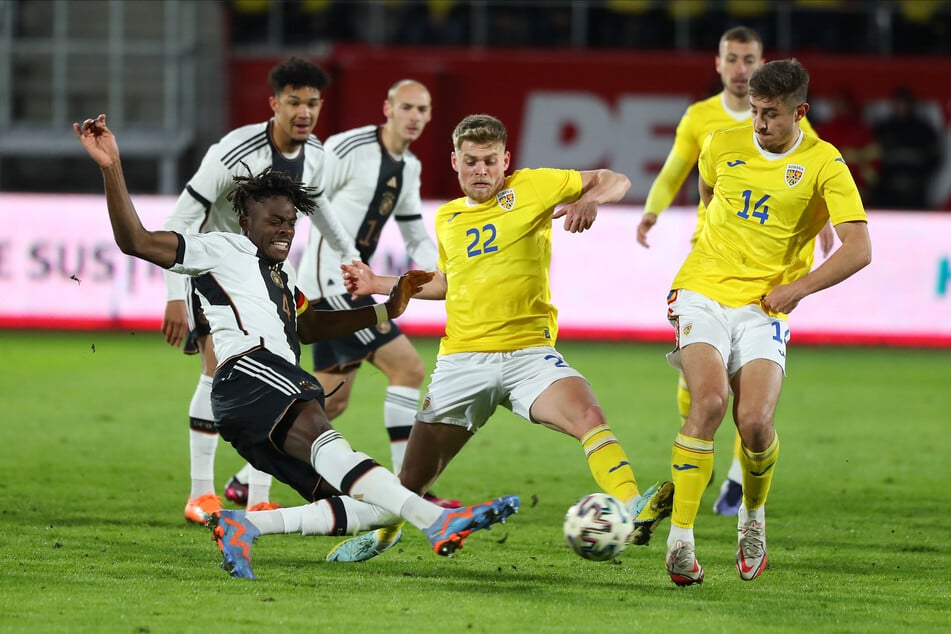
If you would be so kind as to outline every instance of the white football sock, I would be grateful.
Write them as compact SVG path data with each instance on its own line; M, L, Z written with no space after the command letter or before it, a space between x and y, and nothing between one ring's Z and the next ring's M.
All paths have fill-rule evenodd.
M391 513L398 514L415 526L421 529L431 526L443 512L441 508L424 500L401 485L398 478L363 453L354 451L344 437L334 430L328 430L315 440L311 450L312 464L317 472L325 478L330 485L359 501L379 506Z
M214 467L215 453L218 442L218 433L212 432L198 431L190 428L189 435L191 490L189 498L193 498L210 493L214 493ZM211 406L211 395L212 377L201 375L193 395L189 408L189 418L211 423L214 418Z
M393 472L397 474L400 472L405 454L408 437L416 416L420 394L418 389L404 386L389 386L386 391L384 403L384 424L389 435Z
M260 503L269 501L269 492L272 482L272 476L247 464L248 479L246 481L248 485L248 491L247 508L250 508Z

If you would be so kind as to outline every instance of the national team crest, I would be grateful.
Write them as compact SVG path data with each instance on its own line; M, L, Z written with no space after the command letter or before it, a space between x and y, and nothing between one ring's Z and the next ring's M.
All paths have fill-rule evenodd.
M787 164L785 174L785 181L788 187L793 187L801 181L805 171L805 166L794 164Z
M497 196L497 200L500 207L507 211L511 210L514 207L516 200L514 189L510 189L502 190Z

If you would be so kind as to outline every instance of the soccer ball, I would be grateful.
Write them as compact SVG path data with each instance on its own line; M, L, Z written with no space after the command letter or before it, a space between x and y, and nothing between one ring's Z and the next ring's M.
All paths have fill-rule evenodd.
M583 558L594 561L604 561L614 558L623 551L634 528L633 516L620 500L608 494L600 492L590 494L582 498L569 508L565 516L563 526L565 538L573 551Z

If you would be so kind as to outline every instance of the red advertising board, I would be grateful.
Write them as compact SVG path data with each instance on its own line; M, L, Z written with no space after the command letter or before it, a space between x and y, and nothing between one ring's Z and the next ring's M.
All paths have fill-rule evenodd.
M584 169L608 167L629 175L633 185L629 202L641 203L671 144L674 129L686 105L719 89L713 53L490 50L338 46L326 58L314 58L333 76L316 132L320 138L345 129L382 120L382 102L389 85L408 76L424 82L432 93L434 118L425 134L411 148L423 162L423 197L440 200L457 197L458 187L448 161L451 130L464 115L485 112L501 118L508 128L514 167L544 166ZM951 60L930 58L888 58L805 54L797 56L811 74L810 102L816 103L847 88L867 107L858 116L872 117L896 87L909 86L949 137L947 121L951 116L951 86L936 77L951 77ZM267 73L282 57L239 57L230 60L232 126L263 120L269 116ZM942 208L951 197L951 138L946 138L944 162L931 198Z

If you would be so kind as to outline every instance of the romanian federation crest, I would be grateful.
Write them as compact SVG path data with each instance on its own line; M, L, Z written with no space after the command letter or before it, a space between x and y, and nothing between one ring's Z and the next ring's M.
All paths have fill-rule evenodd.
M500 207L507 211L511 210L514 207L516 200L514 189L509 188L502 191L497 194L497 200Z
M801 181L805 171L805 166L794 164L787 164L785 174L785 181L788 187L793 187Z

